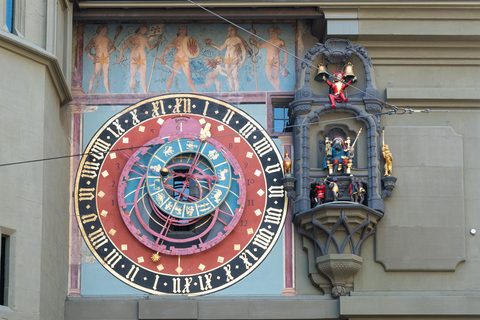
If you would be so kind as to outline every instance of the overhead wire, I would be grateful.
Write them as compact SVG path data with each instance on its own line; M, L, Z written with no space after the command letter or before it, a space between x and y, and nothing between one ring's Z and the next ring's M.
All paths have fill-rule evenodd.
M222 16L208 9L192 0L185 0L191 3L205 11L234 26L239 29L263 41L285 53L299 61L305 63L308 67L316 69L317 71L320 70L318 67L312 64L307 60L300 57L272 43L260 36ZM349 84L350 87L355 89L360 92L370 97L395 110L400 109L405 109L403 108L392 105L381 99L368 93L368 92L357 87L355 85ZM333 77L332 73L326 72L330 77ZM348 84L342 80L340 80L343 84Z
M298 60L304 63L309 67L319 70L319 68L308 61L270 42L262 37L210 10L192 0L185 0L226 22L247 33L263 41ZM389 111L371 115L391 115L395 114L399 115L416 113L421 112L421 113L440 112L467 112L473 110L463 110L459 111L455 110L432 110L428 109L420 110L416 110L409 108L398 107L388 103L351 84L349 86L357 90L391 108ZM1 167L39 162L86 156L90 153L82 153L71 155L45 158L21 161L0 164ZM353 117L347 117L342 119L328 120L315 122L311 124L327 123L333 121L356 119L363 116L355 116ZM135 148L148 147L153 147L156 145L143 145L141 146L113 149L112 151L117 151L130 150ZM298 125L288 125L281 128L284 129L293 129ZM255 130L255 132L268 131L264 129ZM331 73L325 72L331 77L333 77ZM270 128L270 130L274 130L278 128ZM227 136L225 135L221 135L216 137ZM480 112L480 111L473 111L476 112Z
M475 112L479 113L480 110L432 110L428 109L422 110L406 109L401 113L393 113L391 109L389 111L365 115L354 116L327 120L312 122L309 124L318 124L341 121L358 119L364 117L369 116L394 115L407 115L415 113L457 112ZM5 167L9 166L40 162L70 158L87 156L91 153L85 152L85 153L45 158L13 162L0 164L0 167ZM267 132L272 130L274 131L277 129L293 129L302 126L302 123L297 125L288 125L280 127L274 127L267 129L260 129L252 131L252 133L257 132ZM160 144L145 144L147 145L124 147L126 148L118 148L112 149L109 151L120 151L136 149L144 147L153 147ZM216 137L223 137L227 136L236 135L235 133L228 134L216 135Z
M87 152L83 153L71 155L53 157L37 159L6 163L0 164L0 167L4 167L8 166L25 164L39 162L69 158L88 156L90 153ZM147 145L124 147L126 148L118 148L112 149L109 151L120 151L136 149L144 147L153 147L160 144L145 144ZM313 124L317 124L326 123L334 121L356 119L363 116L353 116L351 117L347 117L339 119L319 121L310 123ZM298 126L302 126L301 125L294 125L282 126L282 128L292 129ZM228 134L216 135L216 137L223 137L228 136L235 135L235 133ZM252 131L252 133L257 132L264 132L269 131L266 129L260 129ZM381 113L378 113L378 115L382 114L386 114L389 112L385 112ZM280 128L270 128L271 130L280 129Z

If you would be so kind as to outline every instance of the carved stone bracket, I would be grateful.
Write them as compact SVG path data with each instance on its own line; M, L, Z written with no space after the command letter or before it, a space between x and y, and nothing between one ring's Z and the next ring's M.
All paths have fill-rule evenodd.
M285 175L285 176L282 180L282 181L284 185L284 189L287 193L287 196L291 202L295 197L295 193L294 188L295 190L295 184L296 180L293 176L289 175Z
M387 196L390 197L393 190L394 189L397 178L392 176L386 176L382 178L382 199L385 199Z
M382 218L383 214L366 206L346 201L327 203L296 215L294 221L298 228L298 233L305 239L313 243L313 250L308 251L308 259L314 263L318 272L324 275L330 280L332 288L332 297L336 298L347 293L351 287L349 281L358 271L362 265L361 251L363 243L370 235L374 234L377 222Z

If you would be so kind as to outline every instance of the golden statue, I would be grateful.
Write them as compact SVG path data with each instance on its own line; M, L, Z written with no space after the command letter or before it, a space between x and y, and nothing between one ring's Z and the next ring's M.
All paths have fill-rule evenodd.
M389 149L389 146L385 144L384 139L384 129L382 132L383 136L383 140L382 153L385 160L384 170L385 170L384 176L390 176L392 173L393 160L393 156Z
M285 155L283 163L284 174L286 175L290 175L291 173L292 161L287 150L285 150Z

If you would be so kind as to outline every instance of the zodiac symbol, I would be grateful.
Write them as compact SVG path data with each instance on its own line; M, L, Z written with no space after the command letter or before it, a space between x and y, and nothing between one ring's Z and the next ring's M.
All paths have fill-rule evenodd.
M158 193L156 196L157 203L162 204L164 202L165 198L165 194L161 193Z
M159 173L161 169L162 168L160 164L154 166L150 166L150 170L155 172Z
M182 213L182 207L178 206L177 205L174 209L174 211L175 211L177 215L181 215Z
M203 203L205 204L202 204L200 207L202 208L198 211L204 212L207 211L211 209L211 206L207 204Z
M219 181L222 181L226 179L226 177L225 176L228 171L228 169L225 169L219 172Z
M188 216L192 216L192 215L194 211L194 206L187 206L186 208L186 212Z
M163 152L165 156L169 156L173 154L174 152L173 148L171 147L173 146L168 146Z
M208 154L209 159L214 160L215 160L219 157L219 153L215 150L210 150Z
M167 203L165 206L165 210L171 210L172 206L173 208L173 203L171 202Z
M187 141L186 146L188 150L192 150L197 147L194 143L193 141Z
M221 190L217 190L215 193L215 194L212 195L212 197L217 204L221 201L220 198L222 194L222 191Z

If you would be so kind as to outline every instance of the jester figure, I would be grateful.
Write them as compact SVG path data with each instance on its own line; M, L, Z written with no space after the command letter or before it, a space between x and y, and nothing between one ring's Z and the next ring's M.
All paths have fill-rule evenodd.
M344 93L344 89L348 87L351 83L356 81L357 78L355 77L351 80L347 82L344 82L343 79L345 76L345 71L337 71L339 72L334 71L335 76L334 77L333 83L326 79L325 78L325 82L330 86L329 98L331 102L331 108L335 108L336 106L335 102L348 102L348 98L345 97Z

